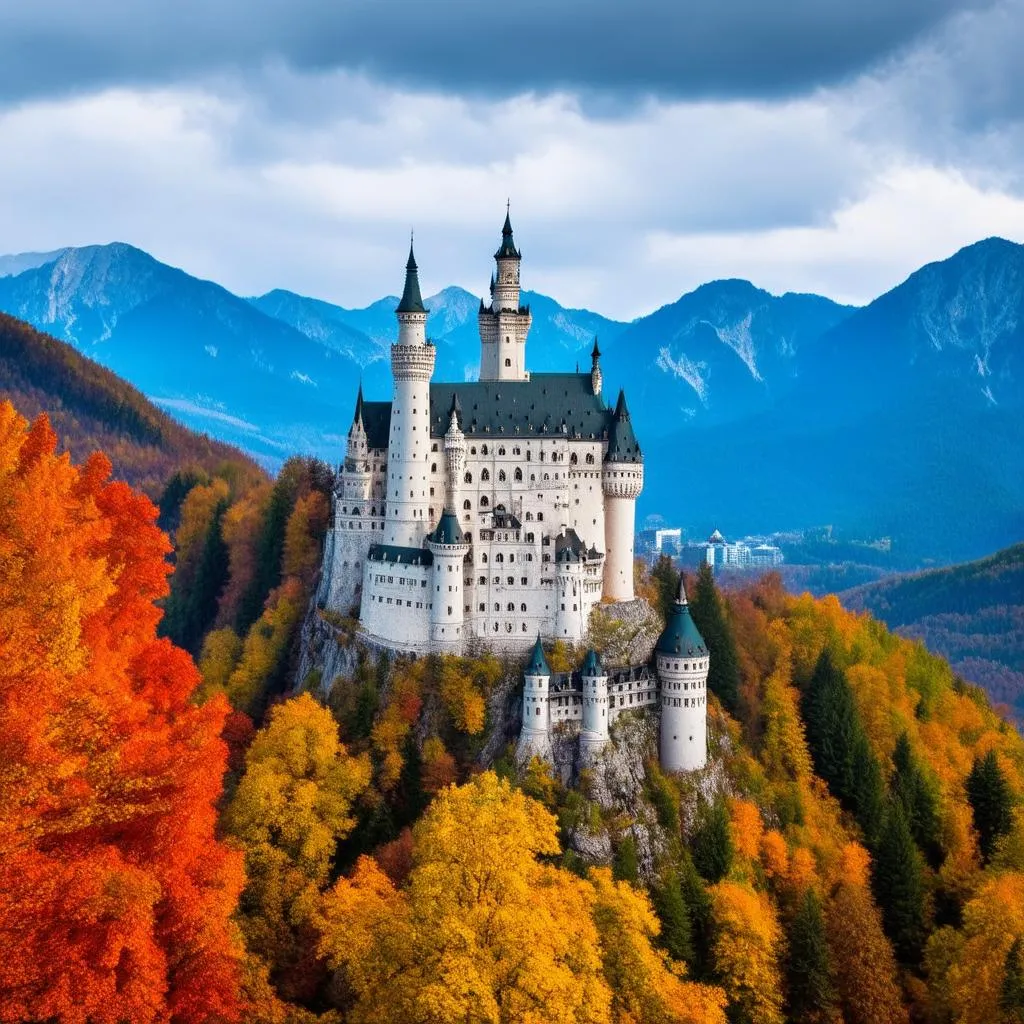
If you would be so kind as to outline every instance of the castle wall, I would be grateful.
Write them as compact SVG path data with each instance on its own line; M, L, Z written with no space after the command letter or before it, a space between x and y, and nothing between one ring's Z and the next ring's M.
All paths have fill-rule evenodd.
M404 651L427 652L430 648L429 636L430 618L434 596L431 590L431 566L369 560L364 563L363 599L360 614L361 626L371 641L379 641L390 647Z

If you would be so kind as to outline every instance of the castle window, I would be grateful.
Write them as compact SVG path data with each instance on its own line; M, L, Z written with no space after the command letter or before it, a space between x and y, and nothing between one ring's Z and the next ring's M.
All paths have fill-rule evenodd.
M524 614L527 610L527 606L524 602L521 605L521 610Z
M526 460L531 462L532 458L532 454L530 450L528 449L526 453Z
M510 563L514 563L515 557L513 553L509 553L509 559L508 559Z
M498 482L506 482L506 474L504 470L499 470L498 477Z
M505 456L507 450L503 447L499 447L496 453L500 456Z
M510 586L514 586L515 581L513 576L509 576L508 578L507 576L507 584Z
M521 624L521 629L524 634L527 630L527 626L525 622Z
M532 553L528 553L526 557L528 562L532 562L533 558L533 557Z
M543 521L544 515L543 517L543 512L538 512L536 517L538 522L539 521Z
M536 710L536 715L539 716L541 712L541 711L540 707L537 707Z
M485 612L486 608L485 604L480 602L479 607L479 611L481 612Z
M586 457L586 462L589 466L594 464L594 458L593 454L588 453Z
M487 564L488 560L488 556L486 552L482 552L481 555L481 559L483 564Z
M509 602L507 606L507 611L511 612L515 612L515 607L514 603L510 602Z
M436 473L437 471L437 464L432 462L431 467L431 473Z
M521 585L523 586L527 586L528 584L528 577L522 577L521 580ZM524 609L525 611L525 606Z
M504 561L504 554L500 552L496 554L495 559L496 562L501 563Z
M513 448L513 455L517 456L521 454L521 449L517 446Z
M489 449L487 444L483 444L481 448L481 454L486 457L489 453Z
M494 605L494 611L499 613L500 609L500 604L496 602Z
M570 458L570 465L578 465L578 459L577 454L573 453Z
M514 480L517 482L523 482L523 474L521 468L516 468L514 472Z
M481 481L486 482L490 480L490 475L488 469L484 468L481 473Z
M477 454L477 450L475 446L470 447L470 453L471 455L475 455Z
M435 443L432 446L431 451L436 453L437 451L438 453L438 445L439 444Z
M473 480L472 473L466 472L464 475L464 483L468 484L472 484Z
M485 508L489 507L489 498L485 495L480 498L480 507Z
M470 500L466 499L463 503L464 510L471 510L472 504Z
M507 357L505 360L505 366L507 367L511 367L511 360Z
M528 521L532 521L533 519L533 513L529 511L527 511L525 517L527 522ZM528 539L529 537L531 535L528 535Z

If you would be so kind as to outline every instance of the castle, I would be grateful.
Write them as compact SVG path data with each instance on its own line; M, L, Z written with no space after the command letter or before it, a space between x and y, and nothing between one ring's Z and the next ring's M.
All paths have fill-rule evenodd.
M358 607L361 632L368 642L409 653L466 652L475 642L492 649L527 652L536 636L579 643L586 633L591 609L603 599L632 600L635 502L643 487L643 461L622 390L613 408L605 401L598 343L595 339L590 372L530 374L525 356L532 312L520 302L520 254L507 213L487 304L480 303L481 372L478 382L432 382L436 350L426 336L426 316L411 244L402 297L397 307L398 341L390 347L394 398L389 402L365 401L360 387L344 460L336 480L333 525L328 534L319 603L344 614Z
M605 401L599 348L595 338L590 373L529 373L525 348L531 324L530 307L520 304L520 255L507 212L487 303L480 303L481 372L477 383L434 383L435 348L426 336L426 317L411 243L403 292L397 307L398 339L391 347L392 401L366 401L359 389L345 457L335 483L333 524L327 535L318 604L343 615L358 609L361 636L373 645L411 653L466 653L475 647L531 654L525 677L519 757L552 757L552 733L578 733L581 748L588 756L605 748L613 719L627 710L649 707L660 713L660 761L666 770L689 770L705 766L707 650L690 616L683 585L653 654L653 667L606 673L592 650L578 673L551 675L540 640L583 641L592 609L604 599L617 602L633 600L635 502L644 484L643 460L622 390L613 408Z
M524 674L522 724L516 758L522 761L534 756L552 760L552 735L557 733L577 735L583 760L595 756L608 745L610 725L619 714L641 708L653 708L659 717L659 762L666 771L694 770L705 767L707 756L706 723L706 687L710 661L707 647L691 616L681 575L678 592L653 653L653 672L647 666L610 672L605 671L595 650L589 650L578 673L551 674L538 636Z

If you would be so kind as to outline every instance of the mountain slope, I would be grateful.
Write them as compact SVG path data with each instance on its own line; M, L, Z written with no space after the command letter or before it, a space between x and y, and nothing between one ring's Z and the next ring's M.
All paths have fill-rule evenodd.
M148 401L139 391L63 342L34 330L30 325L0 313L0 399L9 399L20 413L30 419L46 411L61 441L77 464L99 449L110 457L115 475L157 497L175 470L194 465L212 471L230 462L237 473L256 478L264 476L261 470L237 449L185 428Z
M689 422L702 425L736 420L771 407L789 392L797 378L807 350L826 331L849 316L853 310L816 295L787 294L776 297L744 280L724 280L707 283L627 327L605 361L605 378L615 385L625 382L642 437L659 437Z
M124 377L179 416L273 460L326 443L324 430L345 429L360 371L356 362L256 309L219 286L167 266L129 245L117 244L64 250L55 261L0 280L0 308L67 341Z
M860 586L839 595L845 606L853 610L868 611L900 634L920 639L934 652L946 657L960 674L985 688L994 701L1012 705L1018 718L1024 717L1024 542L977 561Z

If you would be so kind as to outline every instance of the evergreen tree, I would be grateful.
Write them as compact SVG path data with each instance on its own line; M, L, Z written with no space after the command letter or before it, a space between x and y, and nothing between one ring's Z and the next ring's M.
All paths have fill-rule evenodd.
M723 799L718 799L713 804L702 807L699 821L692 840L692 856L694 865L700 874L710 884L715 884L728 874L731 867L734 853L728 810Z
M975 759L966 783L967 794L972 810L974 825L978 834L979 846L983 863L988 863L994 853L999 839L1010 832L1012 825L1012 795L1000 768L995 752L990 750L984 757Z
M900 802L915 841L930 865L937 870L943 859L943 854L937 796L920 765L913 756L908 736L904 731L898 738L893 755L894 768L890 786L894 798Z
M872 881L876 900L882 914L884 928L900 961L912 965L919 961L926 933L925 910L925 891L922 860L914 841L900 802L891 800L887 808L884 821L874 853L872 868Z
M613 875L616 880L628 882L635 885L638 880L638 867L637 850L635 838L631 832L627 832L621 839L615 852L613 867Z
M703 563L700 568L690 603L691 615L709 650L710 664L707 685L711 692L715 694L728 712L735 715L738 709L740 673L736 644L724 605L718 592L710 565Z
M688 852L684 850L678 866L679 889L688 913L691 927L692 958L687 961L693 977L699 981L711 981L714 971L713 944L714 928L712 900L705 883L695 866Z
M679 575L670 556L662 554L655 563L651 571L651 580L655 588L657 596L657 610L664 620L667 616L669 611L677 595L679 582Z
M1005 958L1004 977L1000 992L1001 1024L1024 1024L1024 944L1019 936L1013 942Z
M788 1019L807 1024L827 1024L837 1018L836 994L832 978L824 916L820 899L813 890L807 889L789 928L789 952L787 964L788 994Z
M695 953L692 915L683 891L682 879L678 872L670 871L660 880L652 886L651 895L653 904L661 925L659 943L672 958L689 964L693 961Z
M853 790L851 796L852 808L869 846L873 845L881 830L885 809L885 790L881 767L860 724L858 716L851 762Z

